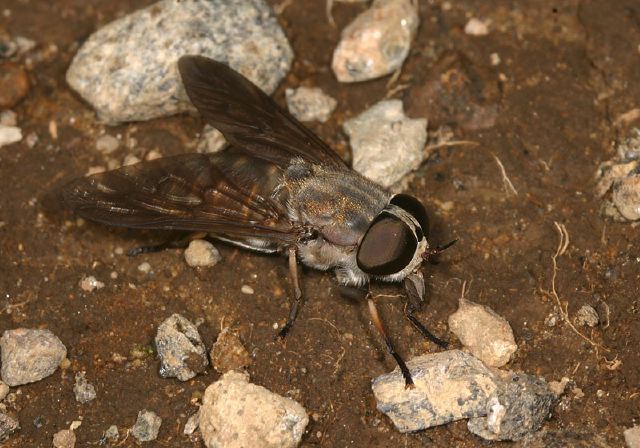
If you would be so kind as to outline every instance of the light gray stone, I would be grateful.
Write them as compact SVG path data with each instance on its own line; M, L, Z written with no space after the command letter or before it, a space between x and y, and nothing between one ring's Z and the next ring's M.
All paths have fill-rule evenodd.
M249 374L232 371L225 374L206 389L199 415L199 426L206 448L237 448L244 447L267 448L294 448L299 444L308 422L308 417L304 408L294 400L280 396L260 386L249 383Z
M118 440L119 436L119 433L118 428L116 425L112 425L105 431L104 436L104 438L108 440L114 441Z
M0 344L2 364L1 372L2 380L11 387L17 386L41 380L53 374L67 354L66 348L62 343L50 330L42 329L27 329L22 328L5 331L0 339Z
M412 119L404 116L402 100L393 99L379 102L366 111L344 123L344 131L349 136L353 155L353 168L366 177L386 187L390 187L399 182L405 175L419 167L423 160L424 154L424 148L427 136L427 119Z
M629 428L624 431L624 436L627 448L640 448L640 426L636 425L635 427Z
M512 329L507 321L488 307L461 298L458 310L450 316L448 322L450 330L458 337L465 348L487 365L493 367L501 367L508 363L511 357L517 349Z
M76 443L76 438L75 434L72 430L68 429L64 429L54 434L53 439L53 444L54 448L74 448Z
M0 412L0 442L4 441L17 431L20 427L18 420L7 414Z
M0 401L4 400L4 399L8 394L10 390L9 386L2 381L0 381Z
M184 317L178 314L174 314L160 324L155 339L155 343L161 363L160 374L163 378L175 377L182 381L186 381L205 371L208 364L205 347L196 327Z
M120 146L120 141L115 137L109 134L105 134L96 140L96 149L101 152L105 154L110 154L116 150Z
M196 148L197 152L206 154L219 152L221 150L225 147L227 143L222 133L208 124L207 123L204 127L197 144Z
M374 0L371 7L362 13L342 31L340 41L333 54L332 68L339 82L354 82L372 79L386 75L400 69L409 52L411 44L419 25L418 2L410 0Z
M96 392L94 387L92 384L88 383L85 377L85 372L78 372L75 377L75 383L73 389L76 401L80 403L87 403L91 401L96 398Z
M273 92L290 67L293 56L291 48L271 9L264 0L162 0L146 8L136 11L105 26L89 37L75 56L66 76L68 84L96 109L100 118L109 123L144 120L192 110L181 83L176 64L181 55L203 55L226 63L247 77L269 94Z
M10 126L0 125L0 147L11 144L19 142L22 140L22 132L20 128L15 126Z
M295 89L286 89L285 93L288 109L291 114L299 120L305 122L313 121L326 122L337 106L337 101L325 93L319 87L306 87L302 86Z
M145 410L138 412L137 420L135 424L131 429L131 435L140 442L147 442L155 440L157 438L162 421L161 417L152 411Z
M400 432L410 432L420 430L466 418L482 416L486 414L486 404L491 396L495 394L498 388L495 376L484 364L469 354L458 350L451 350L417 357L406 363L413 377L415 388L406 389L404 379L398 368L390 373L382 375L373 380L372 386L379 410L390 418Z
M218 263L221 259L220 252L214 247L216 246L205 240L197 239L191 241L184 253L185 260L190 267L211 267Z
M546 419L548 419L558 399L544 379L529 375L510 372L496 371L496 375L500 378L498 390L487 402L486 417L473 418L468 421L468 429L473 433L487 440L508 440L515 441L539 430Z
M592 306L588 305L583 305L577 312L575 318L576 324L581 326L585 326L594 327L598 325L599 321L599 316L596 310Z

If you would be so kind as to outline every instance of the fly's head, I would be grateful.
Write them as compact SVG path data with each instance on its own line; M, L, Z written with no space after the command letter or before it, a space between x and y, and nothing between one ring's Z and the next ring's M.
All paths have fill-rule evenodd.
M429 229L429 220L425 209L421 202L412 196L404 194L399 194L392 197L387 205L372 222L358 246L356 259L359 268L364 272L374 277L389 281L400 281L412 274L417 274L424 259L424 254L429 252L429 245L427 240Z

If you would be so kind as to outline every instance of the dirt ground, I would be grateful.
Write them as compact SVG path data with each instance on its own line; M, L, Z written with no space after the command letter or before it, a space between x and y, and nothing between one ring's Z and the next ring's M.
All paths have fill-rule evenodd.
M479 144L437 149L415 175L407 190L425 202L433 221L432 242L459 238L459 243L440 257L440 264L425 266L430 299L419 315L437 333L460 345L447 330L447 317L456 310L463 280L469 287L468 298L491 307L511 323L519 348L509 368L557 380L566 376L574 381L546 426L558 441L597 433L612 447L624 446L622 431L640 421L640 303L637 292L640 273L640 239L635 225L609 222L600 216L601 201L592 193L597 165L613 156L613 143L627 135L631 124L617 118L640 104L640 5L639 1L420 1L421 27L399 79L388 87L388 78L357 84L338 84L329 67L341 29L365 6L338 3L334 8L335 29L326 20L324 0L292 0L279 17L297 56L292 69L274 97L282 104L285 86L317 85L340 101L331 121L311 127L347 158L349 146L340 124L386 96L403 99L409 116L429 118L430 130L450 128L454 138ZM181 433L187 418L195 412L204 388L219 377L213 370L186 383L160 378L152 344L157 325L175 311L196 322L208 347L223 326L234 326L255 359L249 370L254 382L299 401L312 416L301 446L374 447L402 446L471 447L491 444L469 434L463 421L413 434L400 434L376 408L370 387L371 379L396 367L373 330L364 304L342 299L330 274L305 270L302 285L308 301L285 344L274 339L274 322L282 324L288 311L285 259L253 254L219 244L224 260L211 269L188 268L179 249L129 259L122 250L163 240L165 234L111 229L78 221L60 207L53 191L65 182L105 163L94 142L104 127L66 83L63 75L80 44L99 26L151 2L126 0L3 0L0 9L0 30L34 39L39 45L23 64L32 83L28 96L14 108L24 135L35 133L40 140L31 148L24 142L0 149L0 330L21 327L48 327L66 344L71 365L44 380L12 390L7 407L17 415L22 428L4 447L50 447L53 434L78 419L83 423L76 431L79 447L98 445L104 431L114 423L123 434L144 407L164 418L158 439L147 446L170 447L199 446ZM117 157L154 148L166 155L188 151L202 123L195 117L180 116L106 129L108 133L139 142L132 151L121 145ZM603 320L596 328L578 327L591 343L577 335L562 319L550 327L544 320L560 313L551 294L552 260L560 239L554 221L565 225L571 240L567 252L558 257L557 292L571 319L583 304L595 306ZM404 319L400 298L380 298L380 310L402 354L409 357L438 349L422 339ZM99 397L85 405L76 402L72 390L75 372L85 370ZM463 27L471 16L491 22L487 36L467 36ZM107 286L88 294L77 286L84 275L93 275ZM393 286L375 286L376 293L393 295L401 291ZM496 157L518 193L506 188ZM153 267L148 275L137 269L145 260ZM255 295L242 294L241 285L251 285ZM132 436L119 446L136 446Z

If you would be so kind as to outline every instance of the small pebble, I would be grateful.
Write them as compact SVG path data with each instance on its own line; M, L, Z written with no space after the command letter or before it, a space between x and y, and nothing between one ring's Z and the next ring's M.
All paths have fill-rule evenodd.
M220 373L224 373L231 370L246 368L251 364L251 357L243 345L239 337L228 328L226 328L221 331L211 349L210 354L211 363L214 369Z
M507 321L488 307L464 299L460 299L458 310L449 317L449 328L460 340L465 348L487 365L493 367L501 367L507 364L517 349L512 329Z
M0 401L4 400L4 399L8 394L10 390L9 386L5 383L2 381L0 381Z
M305 87L303 86L296 89L286 89L285 93L288 109L291 114L299 120L304 122L317 121L322 123L326 122L337 105L337 101L323 92L320 88L314 87Z
M582 326L594 327L598 325L599 321L599 317L597 311L592 307L588 305L583 305L577 312L575 317L575 321L577 325Z
M146 442L155 440L158 435L162 420L158 415L151 411L145 410L139 411L136 423L131 429L131 435L140 442Z
M300 442L308 422L308 416L304 408L292 399L283 397L272 392L261 386L250 384L248 373L232 371L224 374L221 378L206 389L199 414L199 426L206 448L221 447L229 448L252 447L270 447L295 448Z
M199 412L196 413L190 416L185 425L183 432L183 434L188 436L192 435L196 432L198 428L199 416Z
M64 429L54 434L53 439L53 446L56 448L74 448L76 443L76 437L73 431L68 429Z
M192 267L211 267L218 263L221 259L220 253L213 244L205 240L199 239L191 241L184 253L185 260L188 265Z
M489 32L488 24L485 22L477 18L471 18L466 24L464 30L467 35L478 36L486 36Z
M118 440L119 436L119 434L118 427L115 425L111 425L104 433L104 437L108 440L114 441Z
M254 294L254 290L251 286L247 285L242 285L241 288L241 292L244 294L250 295Z
M346 121L343 126L344 131L349 137L353 155L353 168L361 174L385 187L390 187L402 180L405 175L419 167L424 159L424 147L427 137L427 119L411 119L404 114L402 100L393 99L379 102L359 115Z
M10 110L5 110L1 112L0 113L0 125L5 126L17 126L17 115L14 111Z
M149 274L150 273L152 269L150 264L148 262L144 262L137 266L138 271L139 271L145 274Z
M0 147L11 144L19 142L22 140L22 132L20 128L15 126L10 126L0 125Z
M87 292L93 292L94 290L103 288L105 285L103 282L99 281L93 276L85 276L80 280L79 285L81 289Z
M136 156L132 154L127 154L129 155L126 155L122 163L122 166L128 166L136 164L142 161Z
M19 429L20 427L19 423L16 419L9 415L2 412L0 412L0 444Z
M7 61L5 62L0 62L0 109L6 109L14 107L17 104L28 94L30 86L29 79L26 70L21 66L12 62Z
M116 150L120 146L120 141L115 137L109 134L105 134L97 139L96 144L96 149L101 152L105 154L110 154Z
M640 425L636 425L635 427L629 428L624 431L624 436L627 448L640 448Z
M38 381L51 375L56 371L62 360L66 357L67 351L64 345L50 330L42 329L21 329L6 330L0 339L1 361L2 359L1 373L2 379L8 386L13 387Z
M96 398L96 392L94 387L92 384L88 383L85 377L85 372L78 372L75 377L75 383L73 389L75 396L76 401L83 404L91 401Z
M205 371L208 364L205 348L197 329L189 320L178 314L174 314L159 325L155 340L158 356L161 362L160 375L164 378L175 377L182 381L186 381Z
M207 124L204 127L196 146L196 151L200 153L217 153L225 147L227 143L224 137L221 132L211 126Z
M552 313L553 314L550 314L546 317L544 322L546 326L550 327L554 327L557 325L558 321L558 317L557 315Z

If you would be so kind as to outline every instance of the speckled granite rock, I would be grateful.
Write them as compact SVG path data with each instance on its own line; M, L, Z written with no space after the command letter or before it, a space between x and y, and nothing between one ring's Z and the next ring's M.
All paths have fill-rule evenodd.
M296 89L285 89L286 100L289 112L299 120L305 122L314 121L318 121L323 123L327 121L337 105L337 101L333 98L326 94L319 87L308 87L302 86Z
M515 441L539 430L544 422L550 415L553 408L557 402L557 398L545 380L541 378L519 373L494 371L499 379L497 393L487 401L487 417L473 418L468 421L468 429L473 433L487 440L508 440Z
M293 57L291 48L270 7L262 0L162 0L148 7L132 13L105 26L90 36L77 53L67 73L67 83L96 109L100 118L109 123L144 120L190 110L191 106L182 87L176 63L180 56L190 54L204 55L226 63L246 76L268 93L272 92L288 71Z
M372 6L361 14L342 31L341 39L333 54L332 68L339 82L354 82L372 79L394 72L401 67L410 50L411 43L419 26L419 19L417 7L418 2L411 0L374 0Z
M410 360L407 365L412 374L415 385L414 389L405 389L405 381L398 369L374 379L372 385L378 409L389 417L400 432L416 431L462 419L486 415L486 404L489 399L498 389L494 374L478 360L469 354L458 350L451 350L443 352L424 355Z
M353 155L353 168L366 177L386 187L390 187L399 182L405 175L419 167L423 160L424 154L424 147L427 136L427 119L411 119L404 114L402 100L393 99L379 102L364 112L344 123L343 128L345 132L349 137Z
M161 362L160 375L165 378L175 377L182 381L186 381L205 371L208 364L205 347L195 325L181 315L176 313L169 317L159 325L155 340L158 356Z

